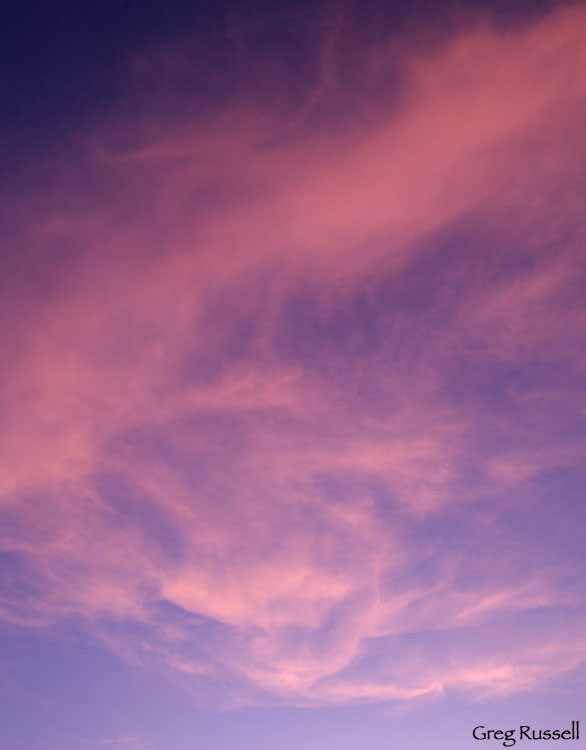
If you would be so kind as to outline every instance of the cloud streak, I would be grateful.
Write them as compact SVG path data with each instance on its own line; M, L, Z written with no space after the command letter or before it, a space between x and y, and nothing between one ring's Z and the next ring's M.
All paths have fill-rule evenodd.
M76 741L88 744L102 746L110 746L119 745L127 747L133 750L149 750L150 746L143 743L141 739L137 737L114 737L112 738L95 740L76 738Z
M200 697L231 705L278 702L302 705L370 700L414 700L452 688L479 695L533 689L584 663L583 600L572 578L574 547L545 544L552 491L547 484L556 472L579 473L584 422L581 288L584 278L581 208L583 140L575 123L584 102L585 9L575 7L558 10L522 30L497 31L486 22L465 25L433 49L400 49L395 42L361 51L365 71L376 69L391 87L399 71L402 84L386 112L370 103L359 128L348 115L316 125L310 114L338 85L331 46L322 76L296 118L284 122L267 102L241 96L201 118L161 120L151 102L141 113L98 120L92 134L39 170L36 183L12 199L5 238L14 267L2 311L10 357L2 379L2 548L5 565L0 613L8 622L38 626L76 621L128 660L159 666ZM157 51L161 65L191 66L183 43ZM578 509L570 499L556 509L559 534L572 528ZM540 623L535 639L518 631L528 617ZM145 74L138 57L129 76ZM129 130L138 134L130 146L122 145Z

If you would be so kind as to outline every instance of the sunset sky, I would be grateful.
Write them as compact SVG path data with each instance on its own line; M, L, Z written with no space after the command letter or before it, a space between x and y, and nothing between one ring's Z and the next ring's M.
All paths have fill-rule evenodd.
M582 718L586 735L586 598L585 593L586 379L586 4L529 0L262 2L119 0L27 3L12 1L2 17L0 83L0 346L0 747L9 750L492 750L503 743L473 741L473 726L565 728Z

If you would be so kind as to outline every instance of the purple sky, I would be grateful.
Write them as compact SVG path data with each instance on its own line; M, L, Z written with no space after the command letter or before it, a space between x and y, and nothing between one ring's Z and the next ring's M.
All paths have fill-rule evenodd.
M474 725L565 727L580 717L585 685L584 517L586 401L584 215L585 174L586 10L584 4L439 3L432 13L419 4L176 4L165 16L149 1L140 24L133 2L83 14L44 4L25 22L14 15L4 97L13 115L2 121L8 168L2 177L0 447L0 745L17 750L79 750L95 747L147 750L471 748Z

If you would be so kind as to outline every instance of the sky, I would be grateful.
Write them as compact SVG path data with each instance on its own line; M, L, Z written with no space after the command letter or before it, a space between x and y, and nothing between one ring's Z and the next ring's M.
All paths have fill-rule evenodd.
M7 3L0 43L0 349L0 746L16 750L253 750L473 749L474 726L560 728L582 718L586 691L584 497L586 486L585 222L586 4L579 2L464 1L204 2L137 0L73 3L60 2Z

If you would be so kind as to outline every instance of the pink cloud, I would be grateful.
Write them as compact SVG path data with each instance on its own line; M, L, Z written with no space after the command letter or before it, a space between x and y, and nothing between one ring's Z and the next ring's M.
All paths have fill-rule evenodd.
M97 740L93 740L81 738L74 738L79 742L95 745L107 745L111 746L116 745L122 745L131 749L132 750L148 750L152 746L145 744L139 737L113 737L113 738Z
M220 115L192 123L135 122L143 131L164 133L118 151L111 145L123 121L97 125L86 150L70 165L64 152L52 188L41 185L15 198L10 243L39 259L62 245L78 248L74 275L58 259L40 294L18 282L7 319L17 345L4 374L1 495L8 523L0 538L3 550L26 563L0 607L4 619L40 625L77 617L108 646L141 663L153 661L189 684L230 675L234 703L273 699L302 704L385 699L417 699L453 687L482 694L532 688L579 664L585 653L579 625L548 624L539 644L511 635L477 655L460 645L460 632L509 622L529 611L577 603L577 594L560 588L564 573L545 561L529 573L504 522L493 548L486 542L504 512L545 469L580 466L580 444L575 432L562 432L555 410L564 397L567 410L585 407L567 383L544 377L531 386L491 381L494 368L540 363L581 374L584 360L574 350L585 328L574 300L582 231L577 202L562 206L554 194L575 195L579 179L572 161L581 148L573 121L584 95L585 10L576 7L554 13L530 28L505 34L481 24L465 30L433 53L377 50L379 69L400 62L407 90L394 109L357 132L345 121L331 133L289 131L273 111L238 103ZM486 223L507 250L446 249L439 263L432 252L460 222ZM423 631L446 635L445 656L434 661L426 647L394 648L373 667L379 644ZM472 556L459 549L469 531L490 563L472 588L461 583ZM467 528L453 533L431 525L489 499L492 513L468 510ZM509 410L492 409L483 379L510 399ZM307 107L335 82L331 60ZM78 187L87 169L93 175L86 195ZM425 306L429 289L438 295L438 310ZM372 304L366 312L353 306L362 293ZM34 585L29 596L18 589L19 576ZM207 642L198 632L209 625L217 636ZM552 242L572 229L572 238L559 247ZM405 301L398 278L415 291ZM544 210L552 236L542 237Z

